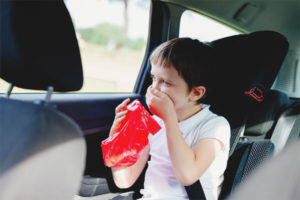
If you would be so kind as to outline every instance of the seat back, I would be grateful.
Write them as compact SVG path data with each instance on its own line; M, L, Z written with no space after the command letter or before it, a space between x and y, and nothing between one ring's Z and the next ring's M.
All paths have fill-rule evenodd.
M77 125L69 118L53 109L40 105L36 105L30 102L23 102L15 100L0 98L0 128L1 144L0 158L1 162L0 179L0 199L12 200L23 199L29 200L48 199L71 199L77 192L84 168L85 148L85 143L82 137L81 131Z
M228 199L233 200L237 200L244 199L242 200L265 199L271 199L275 200L288 199L292 200L296 199L300 199L299 181L300 171L299 172L300 164L300 140L295 141L285 149L273 158L264 163L256 170L252 173L251 177L238 188L235 191Z
M284 148L286 144L297 139L299 137L300 129L299 119L300 117L300 102L291 100L289 98L285 93L275 90L271 90L269 94L266 96L265 101L256 106L249 114L246 124L245 132L243 136L243 141L255 141L259 140L270 139L274 143L275 147L275 155L279 152Z
M59 200L72 199L78 191L84 168L86 152L85 142L80 129L70 118L59 112L48 102L52 91L49 91L44 101L38 103L28 102L0 97L0 199L11 200L49 200ZM14 85L27 89L45 90L53 87L55 91L71 91L80 89L82 82L82 68L78 45L71 20L63 1L0 1L0 19L1 23L0 34L0 52L1 64L0 77ZM6 94L9 98L10 93Z
M271 90L269 94L266 97L264 101L259 104L249 113L246 125L244 136L244 140L248 141L252 141L266 139L270 139L275 127L277 121L280 115L283 111L290 103L290 101L287 95L279 91L275 90Z
M237 35L216 40L211 43L215 50L215 58L212 67L214 81L213 92L208 95L207 102L212 105L211 108L214 112L225 117L229 121L231 128L231 139L230 143L231 147L230 153L231 155L240 137L244 132L249 111L258 104L264 101L264 97L268 94L287 52L288 47L288 43L285 37L278 33L271 31L259 31L248 34Z
M226 198L237 185L249 176L250 172L260 164L264 159L272 154L274 148L273 143L269 140L245 142L239 142L240 138L244 136L249 116L252 117L254 109L259 110L260 105L266 101L272 85L284 59L288 49L288 43L285 37L278 33L271 31L259 31L248 34L233 36L214 41L213 40L212 45L216 50L216 58L213 67L215 83L213 94L210 94L208 101L212 106L214 112L227 118L231 126L231 150L227 168L224 175L224 181L220 197L220 199Z

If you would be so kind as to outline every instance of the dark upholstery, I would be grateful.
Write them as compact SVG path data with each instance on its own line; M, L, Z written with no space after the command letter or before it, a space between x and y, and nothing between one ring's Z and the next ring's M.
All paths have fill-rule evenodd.
M214 75L217 81L215 81L214 94L210 96L210 102L218 101L213 97L221 95L227 95L228 98L237 93L243 93L254 87L259 87L267 94L274 81L277 74L286 55L289 45L285 37L278 33L271 31L260 31L247 34L237 35L213 41L212 44L216 51L216 58L213 67ZM223 83L222 87L219 83Z
M287 95L281 92L275 90L271 90L269 94L268 94L263 102L258 104L249 114L246 125L244 136L246 138L249 140L266 139L271 137L273 130L274 132L275 125L279 117L282 112L288 105L290 101Z
M271 139L275 146L275 153L277 153L283 149L287 143L295 140L299 137L300 129L300 125L297 121L300 117L300 102L293 102L285 93L278 91L272 89L263 102L259 104L250 112L246 123L246 127L244 135L244 139L248 141L255 141L265 139Z
M215 56L212 67L213 77L213 90L208 96L206 102L212 105L211 110L220 115L224 116L230 123L232 132L230 144L232 153L240 135L244 132L245 126L249 111L259 103L252 97L254 96L244 94L254 88L258 88L264 97L269 91L271 86L274 81L287 52L288 47L288 43L285 37L278 33L271 31L259 31L248 34L237 35L224 38L210 42L215 51Z
M0 1L0 52L1 64L0 77L16 86L27 89L46 90L48 86L53 86L55 91L75 91L81 88L83 81L82 69L80 55L75 33L70 16L63 2L59 0L49 1L17 1Z
M242 142L238 143L240 136L247 134L253 135L257 131L257 127L251 127L260 116L265 118L266 114L260 110L261 106L266 105L271 108L273 104L269 105L268 99L281 94L273 93L269 96L270 89L282 64L288 49L288 43L285 37L278 33L271 31L260 31L248 34L233 36L214 41L213 40L212 45L215 49L216 55L212 68L214 76L214 83L213 92L207 100L214 112L227 118L231 126L231 147L230 156L225 174L223 186L220 199L224 199L240 182L244 180L259 163L272 154L274 147L273 143L269 140L265 141L247 142ZM269 125L261 127L266 134L275 126ZM286 96L282 95L280 102L274 104L284 104L288 100ZM269 119L279 117L274 115L275 111L269 115ZM253 122L249 123L248 117ZM235 149L236 143L238 145Z

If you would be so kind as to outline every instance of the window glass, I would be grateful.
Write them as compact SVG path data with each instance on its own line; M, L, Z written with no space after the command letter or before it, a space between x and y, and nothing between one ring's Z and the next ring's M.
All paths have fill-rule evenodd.
M132 92L143 60L147 40L149 15L150 1L140 0L90 0L86 1L80 0L67 0L65 1L71 15L75 27L80 48L84 74L84 85L80 92Z
M234 35L240 34L240 32L231 28L212 19L195 12L188 10L182 14L180 25L180 28L179 37L190 37L205 42L213 41L214 40L229 36Z
M65 0L65 3L70 13L75 29L80 49L84 75L84 83L82 89L78 92L108 92L113 93L132 92L143 60L144 56L148 33L148 26L150 5L150 1L142 0L90 0L86 1L82 0ZM0 79L0 92L6 92L9 84ZM15 87L12 93L25 92L40 92L36 91L25 90Z

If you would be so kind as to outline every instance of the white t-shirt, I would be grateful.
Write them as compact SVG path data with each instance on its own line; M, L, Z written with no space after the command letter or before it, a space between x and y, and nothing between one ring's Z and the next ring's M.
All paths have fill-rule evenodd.
M217 200L219 195L223 180L223 174L226 168L230 144L230 126L226 119L211 112L208 105L202 104L202 110L189 118L179 123L179 127L186 142L192 148L201 138L215 138L221 141L224 145L223 149L217 156L211 165L203 175L199 178L207 200ZM151 157L150 161L148 161L148 168L145 177L144 188L140 191L143 195L142 199L150 199L177 200L188 199L186 191L183 185L178 182L174 173L168 150L165 128L163 121L155 115L154 117L162 128L159 132L154 135L149 134L150 153Z

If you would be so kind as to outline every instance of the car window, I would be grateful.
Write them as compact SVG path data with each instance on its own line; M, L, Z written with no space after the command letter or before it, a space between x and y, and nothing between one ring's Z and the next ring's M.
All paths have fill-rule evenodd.
M205 16L195 12L188 10L186 10L182 15L180 23L179 37L189 37L200 40L200 41L207 42L225 37L233 35L236 35L242 33L238 31L217 21Z
M148 33L148 26L150 7L150 1L140 0L90 0L86 1L80 0L64 0L69 11L75 28L80 50L83 68L84 78L84 83L82 89L78 92L99 93L128 93L132 92L144 57ZM5 81L0 79L0 93L6 92L8 85ZM25 90L15 87L12 93L31 93L40 91Z

